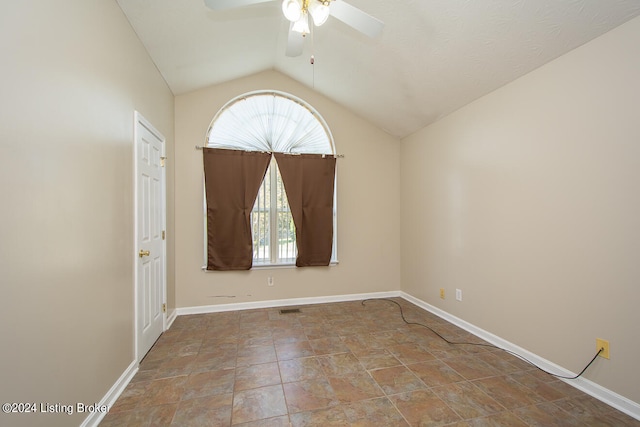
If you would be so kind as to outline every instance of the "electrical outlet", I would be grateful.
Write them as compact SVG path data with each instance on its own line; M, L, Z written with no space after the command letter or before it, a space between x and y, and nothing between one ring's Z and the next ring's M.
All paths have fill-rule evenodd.
M456 289L456 300L458 301L462 301L462 290L460 289Z
M274 286L274 280L272 276L268 276L267 281L268 286Z
M597 338L596 341L596 348L597 350L604 349L600 354L599 352L599 356L604 358L606 359L610 359L609 347L609 343L608 341L603 339Z
M445 292L444 288L440 288L440 297L441 299L445 299Z

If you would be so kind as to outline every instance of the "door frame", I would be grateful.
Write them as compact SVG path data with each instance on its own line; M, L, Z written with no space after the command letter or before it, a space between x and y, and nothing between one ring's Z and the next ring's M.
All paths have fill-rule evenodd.
M139 246L138 237L138 222L139 218L138 193L138 168L139 152L137 148L138 138L141 125L155 136L162 142L162 157L166 159L166 139L163 134L156 129L144 116L136 110L134 113L134 139L133 143L134 159L133 163L134 183L134 243L132 256L134 268L134 326L134 354L136 363L139 364L145 354L140 354L140 345L139 338L141 334L139 327L139 310L140 290L138 272L138 255L137 251ZM163 260L162 283L162 302L166 308L167 296L167 268L166 264L167 256L167 246L165 237L162 243L162 256ZM166 231L166 205L167 201L166 188L166 169L162 166L161 175L161 192L162 200L161 204L162 220L162 229ZM162 332L166 331L167 327L167 312L165 309L162 314Z

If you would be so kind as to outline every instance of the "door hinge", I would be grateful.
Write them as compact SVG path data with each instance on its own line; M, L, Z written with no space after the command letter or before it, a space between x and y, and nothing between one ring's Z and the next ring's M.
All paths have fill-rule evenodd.
M162 309L163 313L166 313L166 303L163 303L162 305Z
M162 234L162 240L165 240L166 234L165 230L162 230L161 236Z
M167 158L168 157L163 156L161 158L160 156L161 167L165 167L165 162Z

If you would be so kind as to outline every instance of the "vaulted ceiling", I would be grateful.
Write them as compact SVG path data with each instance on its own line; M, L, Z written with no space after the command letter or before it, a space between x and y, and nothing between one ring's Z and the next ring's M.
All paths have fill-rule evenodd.
M386 24L380 37L371 39L332 17L306 37L303 55L293 58L285 56L289 22L283 17L280 0L229 10L213 11L206 7L203 0L117 0L174 94L180 94L270 69L275 69L327 96L397 137L408 135L482 96L577 47L640 14L640 0L345 0L382 21Z

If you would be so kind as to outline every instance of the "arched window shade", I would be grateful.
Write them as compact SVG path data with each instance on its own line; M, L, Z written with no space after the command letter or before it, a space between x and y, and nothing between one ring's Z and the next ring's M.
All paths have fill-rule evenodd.
M332 136L322 117L310 106L303 101L288 94L274 91L262 91L246 94L232 100L223 107L213 120L208 133L208 146L213 147L252 151L317 154L335 154Z
M249 154L272 153L283 153L276 155L294 158L293 164L282 157L271 159L257 194L250 218L245 219L251 228L251 244L247 249L253 252L251 265L295 265L300 266L327 265L329 254L333 263L337 263L336 244L336 213L334 179L320 184L313 175L335 176L335 156L324 158L324 154L335 155L335 147L331 133L323 118L307 103L289 94L275 91L259 91L242 95L229 101L214 117L207 133L207 147ZM245 168L239 165L223 172L219 182L246 181L232 176L236 170ZM212 263L211 257L217 253L214 248L205 244L209 267ZM279 167L279 163L286 163L286 189ZM319 185L328 188L321 203L317 198L322 192L317 191ZM313 188L298 187L298 181L304 181ZM330 169L317 168L326 161ZM292 191L293 210L287 196ZM227 165L225 160L218 169L220 173ZM213 233L212 223L207 226L208 234ZM311 205L307 199L313 195L315 200ZM220 237L224 232L213 232ZM228 268L224 265L212 269ZM314 216L323 209L325 213ZM301 210L303 203L308 210Z

